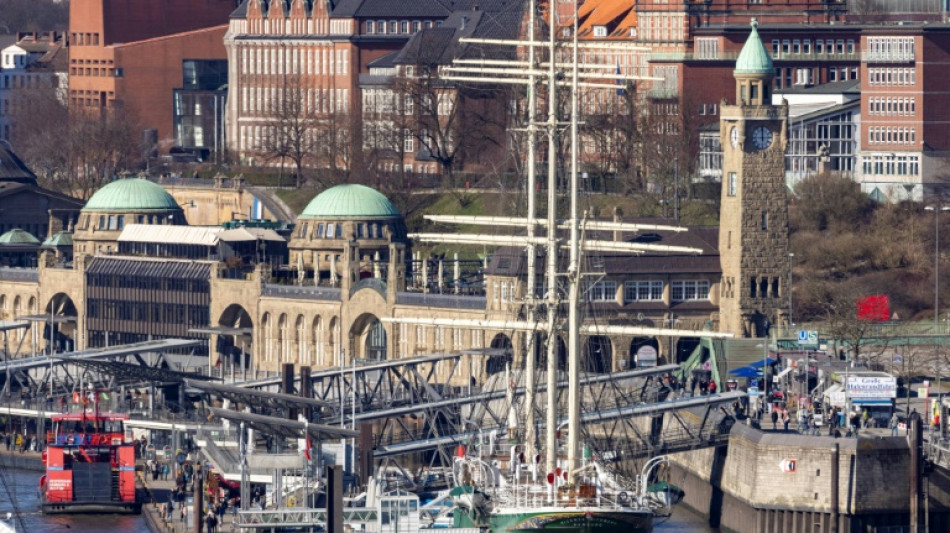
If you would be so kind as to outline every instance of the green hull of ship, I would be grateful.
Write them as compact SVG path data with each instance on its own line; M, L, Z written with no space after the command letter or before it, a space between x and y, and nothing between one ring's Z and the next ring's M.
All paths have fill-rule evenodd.
M555 531L561 533L649 533L653 531L653 515L650 511L636 512L597 511L592 513L563 511L547 512L539 511L492 515L489 521L490 533L524 533L540 531Z

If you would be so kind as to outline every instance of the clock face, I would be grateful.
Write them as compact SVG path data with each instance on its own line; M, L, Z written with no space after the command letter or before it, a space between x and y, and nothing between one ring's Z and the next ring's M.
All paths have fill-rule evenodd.
M753 132L752 140L754 147L758 150L763 150L771 145L773 136L771 130L764 126L758 126Z
M734 148L739 146L739 131L737 127L733 126L730 133L731 143Z

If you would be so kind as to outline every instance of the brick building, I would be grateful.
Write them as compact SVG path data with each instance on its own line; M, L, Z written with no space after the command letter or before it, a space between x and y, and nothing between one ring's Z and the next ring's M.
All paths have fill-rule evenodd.
M183 60L222 60L226 58L223 42L228 16L235 6L234 0L168 0L160 2L141 0L108 1L104 0L74 0L70 5L69 103L71 110L100 112L105 109L122 109L134 119L142 129L157 129L159 145L166 149L174 144L172 91L183 86Z
M921 200L932 195L946 194L948 187L948 172L947 159L950 148L950 134L945 96L950 79L944 66L950 58L950 27L946 24L911 24L866 27L862 35L861 91L862 95L861 149L859 155L859 167L862 190L876 196L882 195L893 201L906 199Z
M11 115L17 112L14 107L18 105L18 96L32 90L43 88L51 88L57 91L59 97L64 98L68 82L67 67L67 43L64 35L58 31L44 33L21 33L16 36L16 42L0 49L0 140L9 141L13 138L14 120Z

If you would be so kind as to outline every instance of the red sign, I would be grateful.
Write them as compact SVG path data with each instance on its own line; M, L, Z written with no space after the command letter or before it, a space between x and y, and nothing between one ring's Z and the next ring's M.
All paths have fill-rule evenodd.
M889 299L888 295L871 295L862 299L857 302L857 316L858 320L873 322L881 322L888 321L890 317Z

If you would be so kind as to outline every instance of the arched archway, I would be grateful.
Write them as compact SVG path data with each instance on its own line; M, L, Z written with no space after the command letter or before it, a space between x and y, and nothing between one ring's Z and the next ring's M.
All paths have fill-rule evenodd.
M504 371L506 367L512 360L512 343L510 337L501 333L495 336L490 343L490 347L493 351L487 360L485 369L486 375L492 375ZM496 354L497 349L502 351Z
M235 332L231 334L218 334L217 349L220 359L244 369L250 368L250 358L249 354L253 353L253 319L243 306L236 304L231 304L220 315L217 323L219 327L235 330L242 330L247 333Z
M352 347L355 356L360 359L372 361L381 361L387 359L387 336L384 326L375 315L367 313L359 316L354 322L350 330L350 335L353 340Z
M44 310L44 314L54 316L54 325L45 324L42 332L44 341L47 345L47 352L50 338L53 339L52 347L55 352L68 352L76 349L76 338L77 326L76 321L78 314L76 306L70 297L64 293L57 293L51 297ZM31 297L31 302L35 302Z
M264 361L268 362L272 361L273 355L273 320L270 313L266 312L263 316L261 322L261 329L263 333L263 337L264 343L262 357Z
M636 337L631 340L629 349L628 368L645 368L657 366L659 354L659 343L657 339L653 337Z
M679 364L687 360L696 348L696 347L700 345L700 337L680 337L676 343L675 362Z
M328 346L328 352L327 356L328 366L333 366L341 363L337 359L339 356L338 350L339 334L339 318L335 316L330 319L327 332Z
M312 339L313 343L312 350L312 358L315 363L323 367L329 367L331 362L327 360L325 341L325 331L322 317L318 315L314 319L312 325Z
M288 317L286 313L282 313L278 319L277 338L277 347L276 362L280 365L287 361L289 354L288 346L290 337Z
M611 340L605 336L590 336L585 344L584 359L581 366L583 370L595 373L604 373L612 371L613 350Z
M301 365L305 364L309 364L308 358L306 352L308 345L306 341L307 327L306 329L305 320L303 315L298 315L298 316L295 322L293 353L296 358L296 362Z

